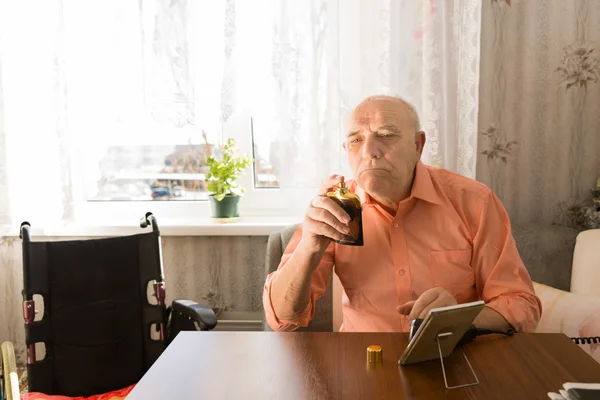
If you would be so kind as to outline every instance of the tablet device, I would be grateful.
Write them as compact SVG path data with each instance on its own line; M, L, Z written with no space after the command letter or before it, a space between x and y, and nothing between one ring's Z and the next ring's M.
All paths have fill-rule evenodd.
M465 333L471 326L474 320L486 304L482 301L468 303L431 309L410 340L408 345L401 357L398 364L406 365L434 359L439 359L440 355L437 340L438 335L451 333L451 335L445 335L440 337L440 345L443 357L448 356L454 349L457 344Z
M568 382L562 385L566 391L567 397L565 398L576 400L591 400L600 398L600 383L580 383Z

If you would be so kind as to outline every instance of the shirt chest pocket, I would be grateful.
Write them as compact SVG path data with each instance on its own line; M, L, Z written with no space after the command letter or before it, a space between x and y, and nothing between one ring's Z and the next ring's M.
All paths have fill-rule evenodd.
M430 270L434 286L437 287L443 287L453 294L459 303L471 294L475 284L475 276L474 271L471 265L472 249L462 249L458 250L430 250Z

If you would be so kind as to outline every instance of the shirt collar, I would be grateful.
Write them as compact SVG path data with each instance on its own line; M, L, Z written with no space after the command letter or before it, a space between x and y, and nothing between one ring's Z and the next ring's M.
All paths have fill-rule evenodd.
M433 184L431 176L426 166L420 161L416 164L415 173L415 177L412 188L410 197L414 197L434 204L441 204L441 200ZM361 204L373 204L375 203L368 194L362 188L358 186L357 182L354 179L349 186L350 190L358 195L361 200Z
M416 164L416 171L412 189L411 196L421 199L434 204L441 204L442 202L435 188L429 171L427 167L420 161Z

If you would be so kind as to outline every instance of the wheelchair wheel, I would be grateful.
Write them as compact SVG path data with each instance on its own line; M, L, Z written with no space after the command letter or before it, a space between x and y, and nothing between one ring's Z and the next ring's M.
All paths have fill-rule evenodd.
M2 394L1 400L16 400L20 399L18 379L15 357L14 348L12 342L4 342L1 347L1 351L2 355L0 365L0 374L2 386L0 390Z

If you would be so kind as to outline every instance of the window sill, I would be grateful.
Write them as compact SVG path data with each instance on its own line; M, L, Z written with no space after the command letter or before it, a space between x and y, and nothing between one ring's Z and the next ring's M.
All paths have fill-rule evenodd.
M216 221L211 218L203 218L180 220L167 220L163 219L158 221L161 236L268 236L271 232L279 231L292 224L299 223L301 218L283 217L241 217L232 222L224 222ZM100 237L121 236L142 233L150 228L143 229L133 224L110 223L94 224L90 223L82 224L75 223L65 226L43 228L32 226L31 237ZM0 227L0 236L19 236L18 227Z

